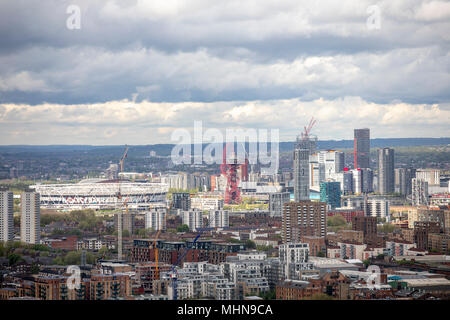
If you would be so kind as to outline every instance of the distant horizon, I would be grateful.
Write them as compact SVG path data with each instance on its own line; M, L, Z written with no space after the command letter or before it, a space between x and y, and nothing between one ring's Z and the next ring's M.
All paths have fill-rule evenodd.
M56 147L60 146L86 147L84 146L93 147L108 147L131 146L149 146L170 145L174 145L177 143L153 143L151 144L8 144L0 144L0 147ZM449 139L450 141L450 136L448 137L412 137L390 138L370 138L370 140L411 140L436 140ZM353 142L353 139L318 139L317 142ZM281 141L278 143L295 143L295 140L290 140L288 141ZM209 142L204 142L203 144L208 146ZM243 142L241 141L234 141L237 142ZM197 144L193 143L189 145ZM248 141L245 142L248 143Z

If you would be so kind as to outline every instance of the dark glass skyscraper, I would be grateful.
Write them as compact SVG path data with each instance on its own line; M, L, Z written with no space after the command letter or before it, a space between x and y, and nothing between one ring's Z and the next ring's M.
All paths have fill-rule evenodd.
M294 152L294 198L296 202L304 200L309 200L310 196L309 187L309 160L310 150L303 148L301 149L295 149Z
M413 168L397 168L399 169L395 169L395 182L397 191L403 195L403 196L407 196L411 194L412 190L412 179L415 178L416 174L416 170Z
M326 202L328 206L329 205L331 209L335 209L336 208L341 207L341 197L340 182L328 181L330 182L324 182L320 183L320 201L322 202Z
M394 149L388 148L378 149L378 188L380 194L389 194L395 192L395 182L394 159Z
M354 156L355 168L370 168L370 129L366 128L362 129L354 129Z

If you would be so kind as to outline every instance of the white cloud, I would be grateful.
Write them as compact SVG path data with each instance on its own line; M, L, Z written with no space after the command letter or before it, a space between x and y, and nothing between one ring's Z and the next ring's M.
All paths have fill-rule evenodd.
M10 75L4 79L0 79L0 91L12 91L16 90L25 92L40 91L47 92L52 91L46 84L44 80L37 78L26 71L21 71L15 74Z
M368 102L358 97L346 97L333 100L318 99L313 101L302 101L297 99L239 102L201 103L158 103L145 101L138 103L126 100L88 105L66 105L44 104L35 106L8 104L3 104L0 116L0 144L53 144L57 143L72 144L118 144L122 143L135 144L170 143L170 133L177 128L185 128L191 131L195 120L202 120L204 131L208 128L276 128L280 129L280 138L284 141L292 140L313 115L318 120L314 132L321 139L350 139L354 127L371 127L373 137L389 137L401 130L403 137L415 137L420 136L435 137L448 136L450 123L450 105L412 105L400 102L388 104L377 104ZM11 128L23 128L24 136L10 131ZM433 131L428 130L433 126Z
M219 127L245 126L282 128L290 140L312 115L318 118L319 136L327 138L351 137L351 128L362 125L372 127L372 132L380 137L392 134L396 136L448 135L448 106L450 102L450 32L450 2L431 0L326 0L322 1L296 0L250 0L246 1L174 0L108 0L102 1L78 0L81 10L81 30L67 30L66 2L58 0L31 2L27 0L0 1L0 104L0 119L3 143L107 143L121 143L129 140L152 143L167 141L169 132L176 127L191 127L194 119ZM381 28L373 31L367 28L367 8L372 5L380 6Z

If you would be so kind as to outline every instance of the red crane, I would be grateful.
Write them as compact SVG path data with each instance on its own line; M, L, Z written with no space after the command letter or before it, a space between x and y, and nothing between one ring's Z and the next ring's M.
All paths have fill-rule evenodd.
M307 127L305 125L304 130L305 131L301 133L302 140L304 141L309 139L309 135L312 129L312 128L316 122L316 120L312 117Z

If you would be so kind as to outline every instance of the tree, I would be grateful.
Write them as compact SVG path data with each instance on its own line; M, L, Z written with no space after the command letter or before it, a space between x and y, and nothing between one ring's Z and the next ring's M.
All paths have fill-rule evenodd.
M40 272L40 268L38 264L34 263L32 263L30 270L31 274L38 274Z
M324 293L317 293L315 294L311 295L313 296L303 298L303 300L334 300L333 297L330 296Z
M33 250L40 251L48 251L51 249L48 246L40 244L35 244L30 246Z
M69 265L80 265L81 263L81 252L73 251L69 251L64 258L64 264Z
M270 290L272 291L261 292L259 293L259 297L263 298L265 300L275 300L276 298L276 291L274 290Z
M20 216L14 216L13 219L14 223L13 221L14 227L20 227Z
M245 243L246 248L249 249L255 249L256 247L256 246L255 242L251 240L247 240Z
M53 260L53 264L56 265L64 265L64 261L62 257L58 256Z
M185 224L181 225L177 227L177 232L189 232L189 226Z
M378 228L378 232L388 233L392 233L396 228L396 226L392 224L388 223L384 223L381 227L379 225Z
M366 259L367 260L363 260L363 263L366 268L370 265L370 261Z
M347 223L346 219L342 216L340 215L334 215L336 216L327 217L327 226L331 227L338 226L343 226L347 224Z
M8 255L8 261L10 266L12 266L20 262L21 261L23 261L23 259L21 255L14 253L12 253Z
M317 254L318 257L325 257L325 253L323 251L319 251Z

